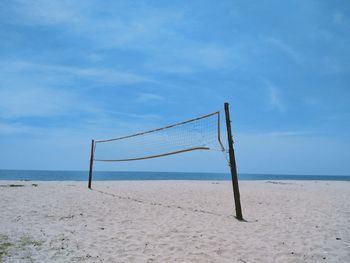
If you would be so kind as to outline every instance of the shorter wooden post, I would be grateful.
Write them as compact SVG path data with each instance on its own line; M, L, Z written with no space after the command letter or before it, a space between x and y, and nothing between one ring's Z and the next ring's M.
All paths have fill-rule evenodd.
M94 140L92 140L91 147L91 151L90 164L89 175L88 188L91 189L92 176L93 168L94 152Z
M229 152L230 166L232 183L234 196L236 214L236 218L239 220L243 220L243 218L241 208L240 197L238 181L237 171L233 144L230 116L229 111L229 104L226 102L224 105L226 120L227 131Z

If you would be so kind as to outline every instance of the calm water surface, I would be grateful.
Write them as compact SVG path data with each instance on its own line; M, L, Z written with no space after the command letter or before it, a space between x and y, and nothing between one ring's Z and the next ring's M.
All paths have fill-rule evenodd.
M175 172L136 172L94 171L93 180L231 180L230 174L220 173L197 173ZM86 181L88 177L88 171L55 171L33 170L0 170L0 180L24 180L47 181ZM312 175L291 175L269 174L239 174L239 180L323 180L350 181L350 176Z

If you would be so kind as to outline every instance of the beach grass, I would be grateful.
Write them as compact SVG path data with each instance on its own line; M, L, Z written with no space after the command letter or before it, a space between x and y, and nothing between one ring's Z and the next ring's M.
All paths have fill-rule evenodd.
M32 257L32 253L35 249L39 251L44 241L38 240L27 234L22 235L17 240L12 240L6 235L0 234L0 262L2 262L6 259L14 260L20 262L24 261L25 262L36 262Z

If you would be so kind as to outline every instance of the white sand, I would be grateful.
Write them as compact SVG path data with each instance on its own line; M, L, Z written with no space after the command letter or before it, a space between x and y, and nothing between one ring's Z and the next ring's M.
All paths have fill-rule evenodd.
M37 187L32 186L32 182L18 182L0 181L0 185L7 185L11 183L25 184L25 187L0 187L0 262L152 262L329 262L350 262L350 182L334 182L294 181L277 183L265 182L240 182L243 215L248 222L239 222L233 216L233 200L231 184L227 182L177 181L93 182L94 190L88 190L85 182L37 182Z

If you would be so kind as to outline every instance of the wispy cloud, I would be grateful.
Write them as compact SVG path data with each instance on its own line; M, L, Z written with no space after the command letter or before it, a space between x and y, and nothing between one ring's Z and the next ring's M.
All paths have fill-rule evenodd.
M159 48L162 50L151 48L148 52L153 53L152 60L147 62L149 66L149 70L155 73L163 73L177 75L189 75L204 71L209 71L220 70L231 71L237 68L240 62L241 63L239 54L233 49L234 48L210 44L201 44L194 41L185 40L181 43L170 45L174 47L170 54L167 48Z
M67 114L74 109L76 109L78 101L76 96L69 92L48 88L34 88L22 87L24 88L4 89L0 89L0 116L4 118L33 117L40 117L57 116Z
M152 81L144 77L132 73L116 71L104 68L88 68L72 67L50 64L44 64L21 61L17 62L0 62L2 80L0 84L0 118L9 121L6 123L2 123L1 127L4 133L43 133L48 125L59 129L65 127L65 129L74 132L77 125L87 132L91 131L95 133L132 129L139 126L132 123L137 119L139 125L157 123L160 116L146 112L141 114L130 112L122 112L122 108L118 107L111 110L110 104L104 96L95 101L96 92L82 86L73 87L77 78L97 83L92 89L99 89L100 84L112 84L114 88L123 83L124 89L126 84L132 84ZM162 96L156 94L139 92L135 91L136 100L145 103L153 103L164 100ZM60 119L55 121L56 116L78 120L78 124L65 122ZM45 118L45 121L33 122L36 118ZM26 120L24 125L18 122L22 117Z
M268 100L268 106L270 110L276 110L280 112L284 112L286 110L286 106L281 94L280 89L275 85L269 81L267 80L263 80L264 83L266 87L266 89Z
M269 43L275 47L276 47L287 55L298 64L301 64L304 60L300 53L294 48L292 46L281 39L274 37L266 37L265 40Z
M18 134L29 133L33 131L32 127L24 125L20 123L14 123L0 122L0 134L5 135L11 134L9 135Z
M71 1L61 0L63 1L57 0L48 1L44 0L38 0L34 2L30 2L23 0L17 0L7 3L6 8L8 9L12 9L15 15L13 16L8 16L6 19L12 23L32 26L37 25L44 25L67 24L72 24L81 21L83 12L81 12L84 5L75 3ZM6 1L2 4L5 6Z
M74 67L58 65L50 64L42 64L30 62L22 61L18 61L14 62L6 63L4 62L0 64L4 67L12 67L12 70L20 72L23 71L35 71L48 72L52 75L59 74L67 74L95 81L100 83L123 84L132 84L142 82L156 82L148 77L130 72L112 69L110 68L79 67Z
M271 132L261 133L255 134L256 136L271 137L291 137L302 136L306 136L314 134L315 133L300 131L273 131Z
M139 93L137 97L137 101L144 103L150 103L164 101L165 99L164 97L157 94L151 93Z
M18 0L11 3L12 10L15 15L7 16L7 19L13 23L34 26L46 25L51 26L60 25L63 30L71 32L84 37L104 48L123 48L128 47L134 49L151 46L154 42L164 40L170 37L174 32L174 28L178 23L182 23L183 15L183 11L166 8L160 8L156 6L139 4L129 6L128 1L119 1L112 4L112 9L110 4L98 1L77 1L55 0L50 1L40 0L31 3L22 0ZM103 16L96 16L96 12L101 12Z
M191 14L183 7L171 8L165 7L161 8L150 5L129 5L124 2L116 2L112 12L108 5L92 1L77 2L65 1L45 1L41 0L30 4L25 1L18 1L11 4L15 15L8 16L7 20L28 26L50 26L60 28L59 32L85 41L84 45L91 44L99 50L127 50L147 54L147 59L140 67L144 66L145 71L176 74L181 73L189 74L206 69L212 70L232 69L238 63L239 53L229 45L218 44L214 39L208 43L197 40L189 35L182 32L192 20ZM106 15L102 17L93 15L91 11L95 9ZM96 53L87 59L100 59ZM117 73L109 72L109 76L117 75ZM114 76L119 79L123 76ZM78 74L86 74L83 71ZM106 75L100 71L100 75Z
M236 54L232 48L223 47L215 46L203 46L196 51L192 51L193 56L194 60L200 61L201 64L205 67L210 69L214 69L231 68L231 70L236 63L237 66L238 58L238 54Z

